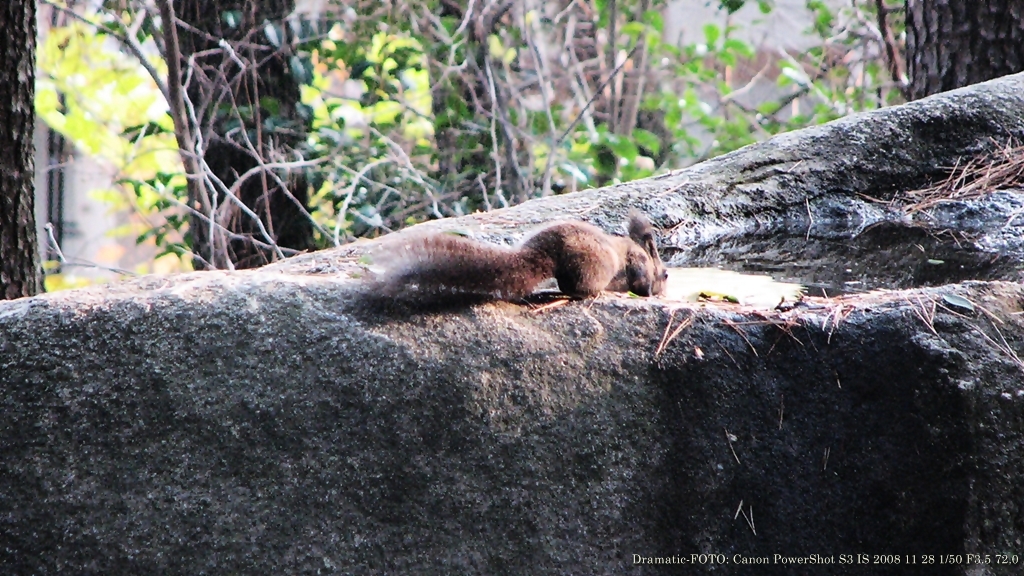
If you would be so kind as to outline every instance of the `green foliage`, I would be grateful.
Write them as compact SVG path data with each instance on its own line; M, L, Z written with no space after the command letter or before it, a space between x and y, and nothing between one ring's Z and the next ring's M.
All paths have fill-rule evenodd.
M79 23L64 27L52 29L38 49L37 59L38 77L36 95L36 109L39 117L83 150L113 163L125 172L145 174L172 166L178 161L174 147L173 125L166 113L166 107L153 82L137 63L121 52L111 50L106 37ZM122 137L122 133L130 126L143 127L132 139Z
M325 160L309 177L316 184L311 203L312 215L322 229L317 242L326 245L411 223L422 217L418 212L404 210L408 204L430 196L438 185L424 175L429 171L434 125L430 120L432 103L423 50L419 42L406 33L377 32L366 43L346 32L337 22L325 39L315 40L303 46L312 65L312 83L302 87L302 103L309 107L312 118L312 129L304 149L306 158ZM450 110L457 113L460 107L454 102ZM323 234L324 230L333 232L329 238ZM443 117L437 120L442 123L451 120Z
M52 28L37 49L37 80L35 105L38 116L81 150L114 167L116 190L94 190L91 195L102 199L114 210L130 209L138 216L129 227L111 231L112 235L135 235L140 243L154 238L159 249L157 257L170 253L182 256L189 252L183 234L185 226L180 205L185 199L182 170L173 128L165 103L155 83L138 61L118 50L108 35L87 24L74 22L66 26ZM159 58L152 58L153 65L160 71L167 69ZM179 187L167 186L171 179L178 179ZM188 258L183 258L180 266L188 267Z
M771 14L774 1L722 0L722 19L705 24L687 44L664 39L663 6L658 0L594 0L594 13L571 7L576 29L568 30L566 12L557 18L547 12L510 13L478 39L474 23L430 0L401 0L385 5L367 4L365 13L342 12L328 21L289 23L294 37L291 76L302 83L301 104L307 138L287 154L310 183L309 207L321 247L373 235L428 219L499 207L526 198L633 180L684 166L784 132L899 101L899 90L888 84L881 49L863 29L874 17L872 1L834 12L818 0L807 0L810 47L802 52L758 49L733 23L737 14ZM139 242L156 242L167 253L188 254L185 183L165 107L151 80L101 32L79 24L54 30L40 49L40 86L37 102L40 116L84 149L115 160L129 202L147 224L136 232ZM264 97L257 108L225 110L224 131L256 138L251 126L258 113L266 135L290 130L280 102ZM264 23L267 38L285 39L285 23ZM576 36L590 29L594 53ZM609 60L616 62L617 76L609 80ZM601 35L610 32L614 6L614 42ZM241 21L241 15L225 13L222 18Z

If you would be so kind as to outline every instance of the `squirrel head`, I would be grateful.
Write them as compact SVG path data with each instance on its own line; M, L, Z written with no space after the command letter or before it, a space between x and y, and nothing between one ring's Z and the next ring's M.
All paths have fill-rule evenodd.
M627 256L626 273L629 290L640 296L655 296L664 292L668 274L657 250L653 228L649 220L638 212L634 211L630 213L628 226L629 236L636 244L639 249L631 249Z

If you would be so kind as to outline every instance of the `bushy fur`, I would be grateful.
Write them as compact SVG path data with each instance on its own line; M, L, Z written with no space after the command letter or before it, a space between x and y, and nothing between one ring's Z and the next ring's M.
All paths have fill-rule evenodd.
M471 294L509 300L520 299L530 294L544 279L555 278L561 291L573 297L593 297L604 290L633 292L639 295L658 295L664 288L665 271L657 252L651 225L642 215L631 214L629 224L630 238L610 235L591 225L580 222L558 223L545 228L526 239L519 248L511 248L477 241L457 234L445 233L411 237L386 243L373 258L373 265L385 268L379 279L384 294L397 297L434 298L448 295Z
M522 298L531 293L539 282L552 276L555 265L549 260L527 260L521 250L477 241L456 234L442 233L414 238L387 249L374 261L386 267L382 279L385 287L394 295L409 294L437 295L467 293L510 299Z

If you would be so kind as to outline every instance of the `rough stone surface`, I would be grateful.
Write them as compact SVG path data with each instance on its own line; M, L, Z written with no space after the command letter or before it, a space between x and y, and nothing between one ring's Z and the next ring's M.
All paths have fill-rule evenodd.
M505 302L420 310L374 298L357 279L359 245L298 258L258 271L153 278L0 303L0 572L14 574L432 573L437 574L861 574L1016 575L1024 570L1024 290L1020 283L981 282L808 302L786 312L608 296L543 310ZM956 155L980 151L993 136L1024 135L1024 77L1018 77L785 136L669 177L552 199L456 223L492 234L519 234L513 223L586 214L598 223L615 221L634 202L691 237L713 237L712 231L777 219L820 198L895 188L927 179ZM834 567L737 566L738 559L776 556L832 559ZM633 563L639 558L682 558L701 553L723 555L723 564L652 566ZM840 563L855 554L899 556L902 565ZM976 564L967 554L989 555L991 564Z

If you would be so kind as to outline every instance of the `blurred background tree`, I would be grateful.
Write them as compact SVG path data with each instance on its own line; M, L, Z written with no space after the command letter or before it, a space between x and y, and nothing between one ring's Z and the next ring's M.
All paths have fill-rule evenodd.
M40 116L79 147L108 157L119 169L122 204L141 215L136 238L199 268L253 267L300 251L382 234L420 221L493 209L534 198L635 179L679 168L792 129L899 102L948 85L934 82L919 90L915 74L949 75L951 67L926 72L929 60L948 62L930 43L937 38L919 16L961 6L949 34L966 34L975 26L1003 26L993 38L1019 39L1020 21L967 18L976 11L1024 1L908 0L909 26L904 28L904 9L876 0L790 2L784 10L805 22L803 36L785 45L755 41L754 26L779 15L781 0L676 1L654 0L411 0L342 2L301 0L113 0L82 6L41 0L69 17L68 24L52 29L40 49ZM718 14L696 25L688 15L706 4L718 4ZM107 116L97 113L96 98L110 102ZM170 102L170 107L136 104L152 100ZM1005 71L1021 65L1009 58Z
M908 97L914 99L999 77L1024 70L1024 0L906 0L906 47L909 76Z
M0 299L10 299L37 294L42 287L34 212L34 146L32 137L35 119L33 104L34 87L35 15L35 0L9 0L0 9L0 54L5 64L0 71L0 125L4 128L0 133L0 242Z
M293 32L284 22L294 9L293 2L278 0L179 0L177 4L177 33L181 75L169 81L183 84L188 104L180 124L191 124L204 186L194 186L188 197L188 205L199 206L190 217L191 248L199 267L224 268L247 268L263 265L285 254L313 247L306 182L301 171L278 172L266 166L296 159L288 153L305 140L307 123L299 111L300 84L306 79L301 64L292 70ZM164 57L168 58L170 42L164 26ZM162 13L162 24L174 17L170 11ZM170 8L170 2L162 2L162 8ZM133 20L139 16L129 11ZM222 229L209 223L214 220Z

